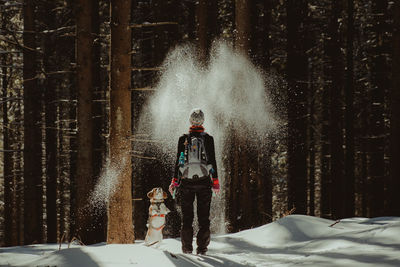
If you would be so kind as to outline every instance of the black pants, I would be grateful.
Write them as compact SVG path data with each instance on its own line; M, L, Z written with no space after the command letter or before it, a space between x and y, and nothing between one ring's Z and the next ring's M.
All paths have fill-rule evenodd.
M182 225L181 234L182 248L183 252L192 252L193 248L192 246L193 236L193 224L194 212L193 203L196 196L197 200L197 213L199 225L199 230L197 236L197 253L203 253L207 251L207 247L210 242L210 206L212 194L210 183L208 182L201 184L182 184L180 190L180 200L182 211Z

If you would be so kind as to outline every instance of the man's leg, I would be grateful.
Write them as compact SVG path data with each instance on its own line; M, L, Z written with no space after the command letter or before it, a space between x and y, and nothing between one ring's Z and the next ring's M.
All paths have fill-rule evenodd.
M190 190L181 188L181 195L182 218L181 238L182 246L182 251L185 253L191 253L193 249L192 243L193 239L193 216L194 218L193 204L195 196L194 192Z
M197 254L203 254L207 251L207 247L210 241L210 218L209 220L210 212L210 207L212 192L210 188L207 188L197 192L197 212L199 224L199 231L197 235Z

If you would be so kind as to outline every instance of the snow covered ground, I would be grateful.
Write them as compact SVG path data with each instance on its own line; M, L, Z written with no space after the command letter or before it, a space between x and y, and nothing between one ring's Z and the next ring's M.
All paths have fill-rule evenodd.
M313 266L400 266L400 217L384 217L371 219L361 218L344 219L337 223L333 221L314 217L298 215L291 215L269 224L256 228L232 234L213 236L209 248L208 256L187 255L181 253L179 239L165 239L158 248L146 248L141 240L132 245L111 245L99 244L88 246L73 245L69 249L65 243L59 251L57 244L48 244L17 247L0 248L0 266L47 266L68 267L72 266L93 267L154 266L158 267L177 266L187 267L192 266Z

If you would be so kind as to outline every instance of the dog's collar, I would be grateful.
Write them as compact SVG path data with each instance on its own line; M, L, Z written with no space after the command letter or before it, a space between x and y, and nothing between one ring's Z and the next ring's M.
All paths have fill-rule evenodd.
M149 201L152 203L160 203L164 202L163 198L162 200L155 200Z
M156 215L152 215L151 218L156 217L165 217L165 214L154 214Z

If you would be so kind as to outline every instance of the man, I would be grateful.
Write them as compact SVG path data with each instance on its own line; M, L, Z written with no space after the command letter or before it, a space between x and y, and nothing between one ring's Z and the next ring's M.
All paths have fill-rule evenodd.
M176 159L174 176L169 187L169 191L173 195L175 190L179 187L179 196L182 213L182 222L181 235L182 249L183 253L192 253L193 248L192 244L193 238L193 220L194 216L193 205L196 196L197 200L197 213L199 225L199 230L197 236L197 254L205 255L210 241L210 218L209 220L211 199L213 190L215 194L219 193L220 187L218 177L215 155L214 138L205 132L202 125L204 121L204 114L201 109L193 109L189 120L191 124L189 134L185 134L179 138L178 145L177 159Z

